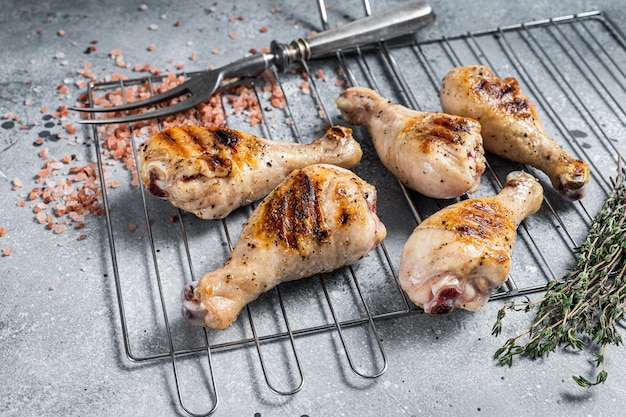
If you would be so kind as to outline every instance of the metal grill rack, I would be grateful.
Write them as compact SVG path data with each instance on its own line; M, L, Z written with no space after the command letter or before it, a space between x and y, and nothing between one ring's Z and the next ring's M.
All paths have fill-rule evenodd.
M255 353L268 389L279 395L293 395L302 389L305 379L298 355L298 345L317 333L332 333L339 339L345 357L337 359L362 378L375 378L386 371L388 359L376 328L382 320L421 312L402 294L396 274L403 243L417 224L430 214L453 201L430 200L405 189L381 166L364 130L354 129L364 149L364 159L355 171L379 190L378 213L388 229L388 238L369 256L353 267L279 286L249 306L231 329L221 332L192 328L180 318L180 293L184 284L199 278L204 272L219 267L225 260L252 208L239 209L223 221L202 221L146 194L141 187L106 188L105 171L112 171L102 154L102 131L94 128L93 136L102 185L114 279L114 290L126 353L131 362L171 362L181 412L191 415L209 415L218 408L220 390L229 375L214 375L215 364L242 349ZM269 109L262 79L249 81L263 112L264 122L253 127L223 99L222 103L228 125L276 140L289 140L307 143L320 136L326 125L342 123L333 101L346 84L368 86L392 100L423 111L439 111L438 91L442 77L454 66L476 63L488 64L500 76L515 76L536 105L546 128L563 148L591 164L592 178L586 198L581 203L565 203L550 187L546 177L540 172L488 155L489 165L476 196L495 194L509 171L523 168L535 174L543 183L547 195L541 211L520 226L509 281L491 297L501 298L540 291L550 279L558 278L575 260L574 248L584 239L589 223L608 194L617 171L617 159L626 149L620 135L626 126L626 74L626 43L624 35L600 12L591 12L455 36L393 45L382 42L372 48L347 52L306 64L292 72L273 76L287 99L286 109ZM145 80L130 80L90 85L89 96L138 84ZM325 6L320 1L320 14L324 27L329 27ZM310 85L310 94L303 94L301 87L303 72ZM130 126L134 150L142 137ZM152 76L149 83L158 84L161 78ZM129 229L130 223L141 226L134 232ZM369 3L365 2L366 14L370 13ZM123 170L112 175L128 175Z

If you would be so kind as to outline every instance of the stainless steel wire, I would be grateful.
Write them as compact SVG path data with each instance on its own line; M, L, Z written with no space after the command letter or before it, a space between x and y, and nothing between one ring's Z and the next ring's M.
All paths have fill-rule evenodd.
M318 65L327 70L339 67L348 85L365 85L398 98L399 102L417 110L436 110L430 97L437 95L442 72L456 65L484 63L515 75L535 100L554 132L573 152L591 163L597 188L592 198L567 208L551 194L546 196L541 223L531 221L520 229L520 238L530 250L523 262L534 261L538 266L530 280L520 268L492 298L496 299L541 291L549 280L556 278L574 258L574 249L581 238L581 233L571 233L572 223L588 224L609 189L613 166L624 152L624 145L615 138L615 130L626 128L626 113L621 103L626 95L626 77L622 68L626 59L626 39L602 12L590 12L431 40L416 39L412 44L391 47L383 41L373 50L358 50L349 54L341 52L319 63L303 64L299 67L311 84L313 100L329 126L339 120L333 105L327 101L310 65ZM177 234L164 239L154 234L159 215L141 187L132 194L142 216L147 236L147 253L138 267L125 265L137 261L125 255L119 244L124 238L119 229L117 201L108 194L101 144L103 132L94 126L92 132L102 190L115 290L125 354L131 362L171 363L180 411L189 415L210 415L218 409L220 385L229 375L216 375L215 362L233 350L254 348L263 377L269 390L280 395L293 395L305 387L305 375L298 352L299 337L307 335L323 334L338 338L348 366L354 374L364 378L375 378L387 371L388 359L376 325L381 321L421 312L407 298L399 284L394 256L384 243L377 249L382 281L392 286L387 297L394 300L394 307L381 308L369 294L360 269L350 267L343 270L345 293L352 294L350 308L357 313L349 318L342 317L344 300L338 305L330 285L336 285L337 277L319 276L318 284L307 284L306 293L321 291L324 302L319 316L331 318L318 323L292 324L297 317L290 309L290 296L280 287L272 291L277 311L273 331L260 331L266 321L253 305L248 307L246 324L225 335L199 329L194 337L189 329L170 318L173 307L167 287L183 281L196 280L198 268L218 262L224 247L231 249L239 230L227 219L207 226L212 241L220 241L209 261L196 254L194 231L199 225L179 210L175 217L179 227ZM156 295L148 298L154 334L148 336L149 345L157 346L142 353L135 350L144 337L129 317L129 294L139 278L147 289L156 288ZM431 212L446 205L452 201L428 201L397 183L398 191L415 223L405 225L410 230ZM293 122L290 127L295 142L305 142L296 101L290 91L288 75L279 76L274 71L272 75L286 102L283 117ZM206 384L200 406L187 404L186 362L206 363L200 371ZM126 80L89 86L90 106L94 105L93 97L102 92L141 84L145 80ZM490 157L487 174L496 189L501 186L504 172L516 167ZM544 254L545 233L552 233L550 240L562 245L568 252L561 260ZM345 333L349 330L367 340L369 363L365 368L358 363L364 354ZM180 266L173 267L160 249L161 245L177 245L181 241ZM263 121L260 129L272 140L271 118L261 105ZM318 0L323 29L331 26L323 0ZM274 381L268 367L282 367L284 380ZM255 81L249 83L259 104L264 100ZM137 134L130 124L132 147L137 150ZM604 64L603 72L596 71L590 57ZM227 124L231 124L226 103L221 102ZM152 76L149 81L151 90L162 78ZM595 90L595 94L581 91L579 83ZM596 113L599 107L608 115L599 120ZM573 132L572 123L590 133ZM371 14L371 5L364 0L365 14ZM264 353L278 347L280 355ZM179 272L176 278L170 276L171 268ZM129 276L127 269L144 276ZM544 92L546 83L552 85L552 90ZM138 167L137 153L133 156Z

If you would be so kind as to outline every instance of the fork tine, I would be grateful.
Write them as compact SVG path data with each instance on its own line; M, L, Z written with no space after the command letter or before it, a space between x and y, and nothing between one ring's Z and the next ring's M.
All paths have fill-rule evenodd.
M193 95L188 98L173 105L164 107L151 111L126 116L110 118L103 118L81 119L75 122L79 124L102 124L127 123L166 116L192 108L202 103L204 100L201 96Z
M121 112L149 106L160 103L164 101L178 97L186 93L190 93L189 83L194 79L190 78L183 83L171 89L143 100L118 106L106 107L96 107L98 108L90 107L85 108L77 107L68 107L72 110L80 112L87 112L91 113L100 112Z

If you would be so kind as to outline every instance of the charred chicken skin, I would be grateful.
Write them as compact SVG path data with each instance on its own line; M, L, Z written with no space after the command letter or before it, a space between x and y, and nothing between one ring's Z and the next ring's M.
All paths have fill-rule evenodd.
M427 196L435 198L452 198L476 191L485 168L484 150L482 146L481 127L476 121L465 117L453 116L438 112L431 113L416 111L390 102L369 88L352 87L345 90L335 102L347 124L366 126L379 157L384 166L406 186Z
M498 78L488 66L474 65L454 68L444 77L440 93L440 99L443 110L450 113L473 118L479 121L482 127L483 144L486 150L503 158L532 166L544 172L549 178L553 186L565 198L572 201L581 199L584 195L584 186L588 183L590 175L589 167L584 162L573 157L565 151L548 136L538 116L535 105L522 93L520 86L515 78Z
M291 143L268 140L236 130L211 127L188 126L170 128L150 138L140 147L139 158L141 179L150 193L170 201L173 205L204 219L221 219L237 208L248 204L264 197L293 170L315 163L326 163L351 168L357 165L362 155L361 147L353 137L351 129L337 126L330 128L323 137L308 144Z
M280 283L334 270L354 263L365 256L385 238L386 230L376 214L376 189L350 171L339 167L325 164L318 164L294 171L261 202L244 225L242 232L226 263L221 267L204 275L198 282L186 286L183 292L183 316L193 324L224 330L235 321L241 309L261 295Z
M498 195L464 200L446 207L426 219L417 226L405 244L401 258L399 277L402 288L413 302L431 314L445 314L455 308L477 311L488 299L491 292L505 282L511 267L511 255L516 238L516 230L521 221L539 210L543 197L543 190L537 179L528 173L517 171L509 174L505 185Z

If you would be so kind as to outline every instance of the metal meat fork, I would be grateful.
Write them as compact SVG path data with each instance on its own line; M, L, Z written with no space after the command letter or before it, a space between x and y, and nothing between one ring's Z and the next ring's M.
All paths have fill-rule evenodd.
M208 70L163 93L141 101L114 107L88 108L80 108L72 107L72 110L83 112L116 112L127 111L156 104L179 97L189 96L175 104L151 111L122 117L81 119L77 123L96 124L131 122L170 115L197 106L215 93L225 80L255 77L274 65L281 73L294 62L322 57L341 50L349 49L410 34L431 22L435 18L431 6L423 1L413 1L408 3L312 36L307 39L301 38L288 44L279 43L275 40L271 44L271 53L257 54L241 59L219 68Z

